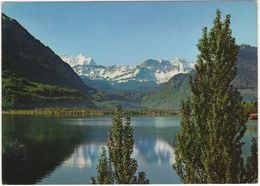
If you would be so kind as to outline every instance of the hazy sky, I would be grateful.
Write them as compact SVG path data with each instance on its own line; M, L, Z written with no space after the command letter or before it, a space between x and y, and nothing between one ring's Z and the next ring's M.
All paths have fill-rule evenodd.
M257 46L257 7L255 1L245 1L225 2L220 2L107 2L47 3L4 3L2 7L4 13L10 17L15 19L26 28L29 32L59 55L67 54L76 55L80 53L93 58L97 64L107 65L118 64L139 64L149 58L170 60L177 57L194 61L196 60L197 50L196 45L198 40L201 36L201 31L204 26L211 27L215 14L216 9L221 9L223 17L226 14L231 14L231 22L232 30L238 44L244 43Z

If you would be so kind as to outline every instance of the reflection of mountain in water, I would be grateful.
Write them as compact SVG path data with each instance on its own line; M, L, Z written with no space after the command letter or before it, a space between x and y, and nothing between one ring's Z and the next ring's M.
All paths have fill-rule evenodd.
M162 138L157 136L156 135L155 131L148 131L141 136L138 131L135 136L135 143L133 156L139 161L144 161L150 164L155 164L159 165L164 164L168 164L172 165L174 162L174 150L173 146ZM78 146L70 157L64 161L64 166L75 167L82 169L83 168L95 168L101 151L101 147L106 145L106 138L103 137L107 135L107 130L100 127L97 136L92 135L90 140L88 133L93 134L92 128L86 128L88 139L85 139L85 142ZM152 129L155 130L157 129Z
M173 164L175 160L174 159L174 148L168 143L162 139L158 138L154 139L144 140L139 140L135 142L135 156L142 161L145 161L151 164L159 164L157 165L166 164Z
M54 123L42 122L34 120L30 121L25 118L4 116L3 119L2 131L3 139L2 164L3 178L3 183L8 184L33 184L53 171L56 167L62 163L64 159L70 156L76 146L82 141L83 137L82 132L84 132L81 127L78 126L62 125Z
M174 162L175 164L174 148L172 146L165 142L159 139L156 142L154 149L155 153L157 156L159 161L158 161L159 163L164 162L168 162L171 166Z
M57 118L9 116L4 115L2 122L2 158L3 182L14 184L35 184L33 183L48 184L78 184L76 183L86 184L91 176L95 176L96 172L96 167L100 153L100 148L107 143L107 133L111 126L111 117L68 118ZM137 159L140 170L146 172L152 183L181 183L172 166L174 162L174 145L176 142L176 133L179 129L179 117L137 117L132 119L134 137L135 141L134 152L133 156ZM247 155L250 151L250 142L252 136L257 136L257 123L252 121L253 123L248 122L248 129L243 139L245 143L243 147L243 154Z
M64 165L67 166L72 167L76 167L81 169L84 168L89 168L95 166L94 164L98 161L99 155L101 151L101 146L102 148L103 144L81 144L79 147L74 150L73 154L69 158L64 161Z

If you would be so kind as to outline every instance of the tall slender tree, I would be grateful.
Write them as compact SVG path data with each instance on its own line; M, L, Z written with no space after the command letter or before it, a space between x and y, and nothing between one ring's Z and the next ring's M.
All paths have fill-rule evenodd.
M96 178L92 177L91 176L91 180L92 184L102 183L103 184L113 184L114 182L114 178L111 166L111 162L108 160L107 156L107 152L105 148L106 147L102 147L102 152L100 156L98 165L97 166L98 176Z
M258 179L258 153L257 140L256 138L252 138L251 153L251 155L247 158L246 167L246 182L249 183L257 183Z
M123 112L121 106L118 106L115 111L115 114L113 118L112 124L112 128L108 136L108 155L106 152L105 148L103 148L97 167L98 174L96 178L92 177L91 180L93 184L148 184L149 180L146 177L145 172L139 172L138 176L135 176L138 167L137 162L134 158L131 157L133 152L134 146L133 131L130 125L130 117L126 117L126 121L123 123Z
M197 45L199 52L197 59L194 76L190 78L189 84L191 91L191 98L187 101L182 103L181 108L181 128L177 136L177 145L175 153L176 161L175 168L184 183L240 183L245 181L244 177L246 172L241 155L242 151L241 148L243 144L241 140L246 129L246 124L247 118L241 103L242 98L237 90L231 84L236 74L236 64L239 48L236 44L230 28L230 15L226 15L225 20L221 21L221 11L217 10L213 26L210 31L204 27L202 36Z

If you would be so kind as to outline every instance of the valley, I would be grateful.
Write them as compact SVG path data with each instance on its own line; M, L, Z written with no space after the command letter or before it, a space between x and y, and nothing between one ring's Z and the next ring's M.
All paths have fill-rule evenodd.
M164 60L148 59L142 62L138 65L114 65L106 66L100 65L92 58L79 54L78 56L66 55L59 56L47 46L43 44L33 36L15 20L3 14L2 18L3 26L3 56L2 60L3 64L2 68L3 88L3 109L25 109L53 107L68 108L82 108L113 109L117 104L121 104L125 109L146 110L171 110L178 113L181 101L186 99L190 96L190 91L188 87L188 79L193 73L195 62L191 62L180 58L176 58L172 60ZM237 74L236 79L232 82L234 86L239 89L244 101L249 102L257 102L257 48L246 45L241 45L237 60ZM14 43L20 43L14 49Z
M70 65L83 81L86 85L99 90L121 95L132 99L131 101L136 103L136 108L141 109L164 110L172 110L177 112L180 106L182 100L186 100L190 95L188 84L189 77L192 76L195 62L188 62L182 59L177 58L170 61L150 59L145 61L139 65L133 66L128 65L120 66L113 65L106 67L101 65L97 65L92 58L80 54L76 57L70 56L61 56L62 60ZM238 88L245 102L257 102L257 48L246 45L241 45L237 61L237 75L232 84L237 88Z

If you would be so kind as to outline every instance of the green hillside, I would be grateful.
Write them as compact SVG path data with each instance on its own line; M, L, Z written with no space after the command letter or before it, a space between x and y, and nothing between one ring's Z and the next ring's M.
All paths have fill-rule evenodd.
M169 109L178 110L181 102L181 100L185 100L190 93L188 87L188 80L189 74L178 74L171 78L168 82L161 85L159 90L154 92L152 92L144 96L141 102L141 106L144 107L151 109L162 109L164 110Z
M15 20L3 14L2 15L2 72L3 97L2 97L4 109L11 108L24 108L47 107L94 107L95 105L100 108L110 108L119 103L130 105L126 102L129 101L124 96L113 93L108 93L104 91L98 91L94 88L99 84L96 82L90 82L91 86L86 85L67 63L63 62L60 57L55 54L50 48L42 44L39 40L35 39L32 35Z
M238 60L237 65L237 75L235 79L232 84L237 88L238 88L245 101L257 101L257 68L258 64L257 57L257 47L253 47L248 45L241 45L239 53L237 59Z
M187 99L190 93L188 85L188 80L191 73L187 74L179 74L171 78L168 82L161 85L158 91L153 92L145 95L141 102L141 106L151 109L169 109L178 110L180 105L181 101ZM237 57L237 75L234 81L233 80L233 85L238 89L243 97L243 101L257 101L257 47L252 47L248 45L241 45L239 53Z
M9 73L3 72L2 75L2 105L3 109L17 109L41 107L77 107L81 106L88 107L96 107L84 94L77 90L69 89L57 86L49 85L40 83L32 82L23 78L17 77Z

